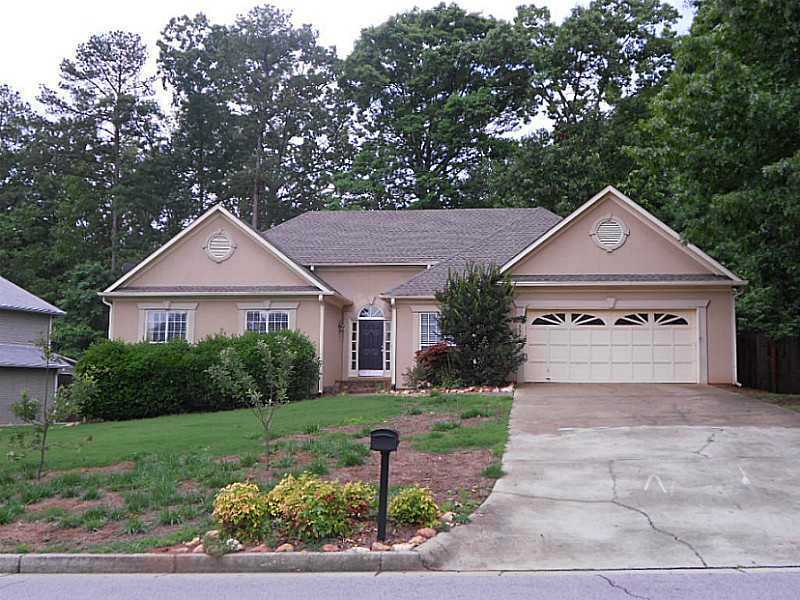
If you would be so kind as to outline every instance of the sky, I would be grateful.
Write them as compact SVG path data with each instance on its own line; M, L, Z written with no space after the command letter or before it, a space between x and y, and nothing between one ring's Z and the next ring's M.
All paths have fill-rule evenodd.
M155 73L156 43L164 27L172 17L203 12L215 23L229 23L261 1L254 0L5 0L0 13L0 81L19 91L32 104L39 93L40 84L57 87L60 60L73 55L76 46L93 34L118 29L139 33L147 44L150 54L149 72ZM335 46L340 57L347 56L362 28L381 23L392 15L415 7L428 8L438 4L441 0L270 0L271 4L292 13L296 24L309 23L318 30L320 44L327 46ZM576 4L587 4L589 0L456 0L462 8L504 19L512 19L517 5L529 3L548 6L555 21L561 21ZM669 0L684 16L677 30L686 31L691 18L690 10L684 5L686 0ZM165 97L162 92L159 99L164 103Z

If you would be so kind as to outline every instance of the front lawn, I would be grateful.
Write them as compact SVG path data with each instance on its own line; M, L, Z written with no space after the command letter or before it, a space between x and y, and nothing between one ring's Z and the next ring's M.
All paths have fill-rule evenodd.
M328 479L377 481L377 454L368 451L368 431L378 425L399 429L402 443L392 462L392 486L420 484L431 488L444 508L467 513L487 495L500 470L493 468L506 443L510 396L437 395L418 397L383 395L326 397L283 406L275 417L273 453L265 462L260 429L249 410L171 416L140 420L55 427L51 432L46 476L41 482L31 478L35 452L27 451L21 458L13 437L21 428L0 428L0 451L5 459L0 467L0 552L53 551L145 551L186 541L212 527L210 516L212 499L221 487L235 481L253 480L267 490L286 473L312 472Z

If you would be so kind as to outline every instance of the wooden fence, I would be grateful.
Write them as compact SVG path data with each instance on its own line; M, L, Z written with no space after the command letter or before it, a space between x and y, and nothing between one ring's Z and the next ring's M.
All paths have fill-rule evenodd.
M774 341L764 334L740 333L737 337L737 356L738 378L743 386L779 393L789 393L800 394L800 337L789 337Z

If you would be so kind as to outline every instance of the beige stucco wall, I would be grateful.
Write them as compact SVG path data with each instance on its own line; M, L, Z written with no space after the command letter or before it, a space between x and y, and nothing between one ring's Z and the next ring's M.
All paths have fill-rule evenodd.
M352 266L350 267L317 267L314 272L352 303L344 308L341 316L343 331L339 338L338 380L343 380L353 376L350 371L350 336L352 321L357 318L358 313L363 306L373 304L382 310L387 321L385 327L389 327L392 313L390 302L379 298L381 294L405 282L425 267L417 266ZM402 351L398 350L398 358L403 357ZM398 318L398 325L404 323ZM403 333L398 329L398 337Z
M342 312L341 308L332 304L326 303L325 307L323 365L324 376L323 381L324 388L332 388L341 377L342 369L342 349L344 342L343 338L344 336L343 332L340 328L342 321Z
M535 250L533 254L511 268L511 274L575 274L598 273L609 274L632 273L706 273L710 270L687 253L678 242L657 229L610 194L568 226L559 234ZM623 246L610 253L596 245L590 234L595 223L600 219L610 215L620 218L629 228L630 234Z
M553 288L519 289L515 295L515 303L521 312L527 306L543 306L568 308L615 308L623 301L626 309L634 307L638 301L642 308L653 310L695 306L706 306L706 324L705 331L700 330L701 344L705 339L708 382L714 384L730 384L735 383L733 324L733 295L730 289L665 288L651 289L623 289L610 287L605 289Z
M142 272L132 278L122 287L135 286L225 285L263 285L310 285L307 280L288 267L278 257L271 257L265 248L231 223L224 215L218 213L192 231ZM219 263L212 260L207 256L203 247L210 235L220 230L228 234L237 246L231 257Z
M254 304L266 301L297 304L295 324L295 328L307 335L319 349L319 302L317 297L288 297L260 297L212 298L184 297L168 299L160 298L115 298L113 302L112 336L116 339L131 342L141 341L142 323L145 307L151 307L158 304L164 307L194 305L194 329L192 337L195 342L216 334L237 335L243 333L241 315L239 304Z
M405 372L414 365L415 354L419 349L419 313L424 312L435 312L439 310L438 305L435 300L418 300L396 301L397 313L397 338L396 342L397 354L395 366L396 370L396 381L397 387L406 387Z

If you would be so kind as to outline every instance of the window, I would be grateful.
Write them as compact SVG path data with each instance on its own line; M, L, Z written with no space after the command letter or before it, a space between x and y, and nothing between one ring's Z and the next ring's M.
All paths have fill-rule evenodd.
M357 371L358 365L358 321L352 321L351 334L351 371Z
M566 313L552 313L540 316L534 319L531 324L534 325L558 326L562 326L566 324Z
M420 314L420 349L424 349L434 345L441 341L440 322L440 314L437 312L424 312Z
M174 340L187 340L187 311L163 310L147 310L146 327L146 341L153 343L162 343Z
M605 326L605 322L601 318L591 314L573 313L571 314L572 324L576 326L598 325Z
M665 313L654 313L654 319L657 326L663 326L688 325L687 320L683 317L677 315Z
M380 308L373 305L369 305L362 308L359 313L359 318L370 319L384 319L384 313Z
M384 369L387 371L391 371L391 323L387 321L384 328Z
M287 311L249 310L246 315L246 330L261 333L268 333L285 330L289 328L289 315Z
M632 313L619 318L615 321L614 325L619 326L648 326L648 313Z

